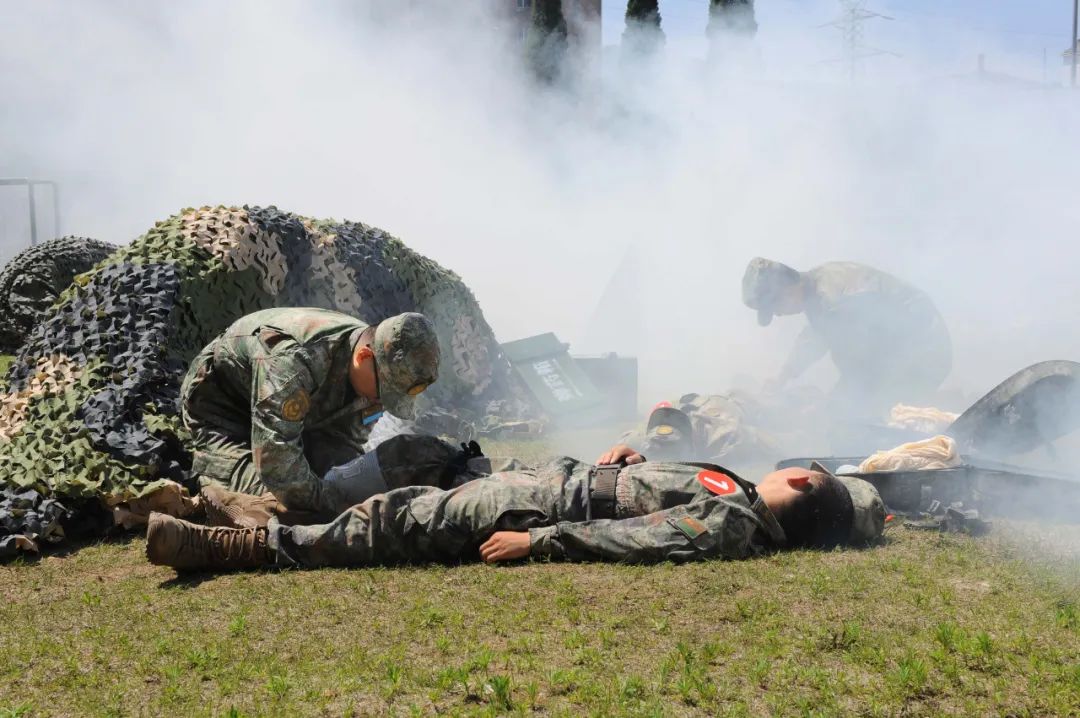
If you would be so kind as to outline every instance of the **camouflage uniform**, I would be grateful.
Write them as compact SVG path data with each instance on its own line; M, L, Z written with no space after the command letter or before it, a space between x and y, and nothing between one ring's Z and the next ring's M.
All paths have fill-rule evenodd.
M283 308L258 311L238 320L196 357L181 386L182 416L196 446L192 472L202 480L216 480L244 493L270 492L291 509L338 511L341 507L334 498L323 495L325 473L361 455L370 428L383 406L355 393L349 379L350 361L368 325L345 314L315 308ZM416 313L390 318L368 333L373 348L381 401L394 400L397 413L411 411L410 399L394 387L409 389L419 376L420 391L437 378L438 348L431 323ZM388 345L391 354L379 354ZM409 348L421 356L409 356Z
M182 417L195 445L192 473L202 480L217 480L234 490L257 494L269 489L288 505L318 506L321 477L331 468L362 454L370 420L381 408L354 392L348 380L349 360L367 324L341 313L314 309L272 309L253 313L237 321L194 359L181 387Z
M652 460L674 461L701 460L716 462L722 459L728 467L744 462L778 458L779 449L767 434L751 425L752 420L742 401L730 395L704 395L691 393L683 395L674 405L665 402L653 409L644 431L636 430L625 433L620 441Z
M833 395L845 408L858 407L869 414L876 414L901 400L918 403L938 388L952 368L951 340L945 322L929 297L924 292L899 279L877 269L852 262L831 262L799 274L807 291L803 310L808 321L781 373L789 379L798 375L829 353L841 376ZM767 298L770 274L779 264L758 258L751 262L744 280L744 302L758 309L760 323L767 324L773 315Z
M125 500L157 490L164 478L186 483L191 465L190 440L180 418L180 384L193 358L233 322L248 313L270 308L311 306L340 311L370 324L401 312L420 311L434 323L445 362L440 380L423 395L427 404L454 410L455 415L474 421L497 402L507 409L507 420L533 411L470 290L457 275L414 251L385 231L362 223L307 218L270 207L205 207L185 210L159 222L129 244L118 248L104 263L79 276L37 320L8 371L6 391L0 395L0 489L33 490L42 496L70 502L69 507L97 506L97 499ZM0 277L0 304L6 290Z
M420 561L446 561L477 558L479 545L495 530L530 531L531 556L571 560L608 560L629 562L684 561L711 558L741 559L785 545L784 533L751 484L725 472L709 471L688 464L648 463L626 467L609 474L572 459L562 457L536 470L506 471L445 491L423 485L403 488L372 497L325 525L288 527L271 520L268 542L280 566L358 566ZM699 477L704 473L724 495L713 495Z

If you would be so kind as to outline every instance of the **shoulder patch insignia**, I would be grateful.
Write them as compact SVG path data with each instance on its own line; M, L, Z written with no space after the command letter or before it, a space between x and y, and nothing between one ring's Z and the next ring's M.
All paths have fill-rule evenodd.
M707 533L708 529L697 519L690 517L683 517L674 522L674 525L692 541L703 534Z
M306 415L310 407L310 398L307 392L303 389L299 389L286 400L282 406L282 417L288 421L293 422L302 420Z
M738 490L738 485L732 478L720 472L707 470L703 470L697 474L698 481L709 491L714 494L721 496L733 494Z

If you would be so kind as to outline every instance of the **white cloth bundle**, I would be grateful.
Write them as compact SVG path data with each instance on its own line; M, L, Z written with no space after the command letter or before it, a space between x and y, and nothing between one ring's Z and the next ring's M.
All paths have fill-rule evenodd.
M886 451L877 452L862 462L859 467L859 473L869 473L885 471L904 471L952 468L961 465L961 459L954 440L947 436L939 435L929 439L907 443Z
M918 407L898 404L891 409L888 426L895 428L911 430L929 434L943 431L957 419L959 415L933 407Z

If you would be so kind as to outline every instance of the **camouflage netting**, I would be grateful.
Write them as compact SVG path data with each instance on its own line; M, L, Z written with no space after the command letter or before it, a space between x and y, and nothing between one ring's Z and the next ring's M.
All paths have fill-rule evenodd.
M383 231L360 223L313 220L270 208L206 208L187 210L160 223L128 246L116 250L100 267L78 276L28 338L9 370L7 393L0 395L0 488L27 489L76 505L83 499L107 498L113 501L147 494L161 478L185 482L190 458L182 447L184 432L178 416L179 385L191 357L238 317L273 306L314 306L341 310L371 323L404 311L422 311L434 321L445 355L439 381L425 395L429 404L476 420L496 406L510 412L527 410L504 357L471 292L456 275L417 253Z
M72 282L75 276L89 270L118 248L114 245L82 237L61 237L29 248L16 255L0 272L0 353L9 354L17 350L59 296Z
M40 541L55 543L61 540L64 536L61 520L67 517L67 511L57 500L44 498L41 494L31 489L20 491L4 488L0 493L0 560L13 557L20 551L38 551Z

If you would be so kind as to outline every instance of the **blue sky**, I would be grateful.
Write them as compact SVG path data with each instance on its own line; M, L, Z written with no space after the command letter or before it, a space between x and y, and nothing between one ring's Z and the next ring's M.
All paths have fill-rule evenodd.
M982 0L867 0L866 8L894 17L893 21L873 21L864 25L868 44L890 49L898 49L908 56L916 54L932 60L964 66L980 52L986 53L989 65L997 58L1011 67L1022 65L1031 73L1041 72L1044 47L1051 73L1062 66L1061 52L1068 47L1071 28L1072 0ZM803 27L808 34L822 34L826 40L837 31L818 27L839 15L839 3L828 0L758 0L757 15L762 34L779 27L797 31ZM660 0L664 29L670 39L696 42L703 35L709 0ZM625 1L604 0L604 44L616 44L622 30Z

